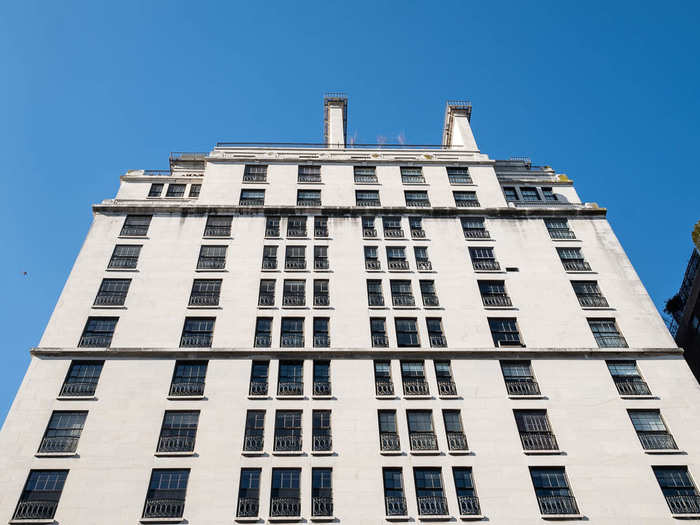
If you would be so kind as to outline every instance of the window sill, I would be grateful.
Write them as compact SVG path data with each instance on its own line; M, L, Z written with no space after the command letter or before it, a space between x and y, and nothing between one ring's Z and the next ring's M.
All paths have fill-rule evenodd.
M581 520L585 519L585 516L581 514L541 514L541 518L545 520Z
M463 450L448 450L448 454L453 456L474 455L474 454L471 450L467 449Z
M415 305L413 306L394 306L392 307L396 310L414 310L419 309L419 307Z
M298 522L302 521L302 517L300 516L277 516L273 517L272 516L268 517L268 522Z
M438 395L439 399L448 399L446 400L453 399L459 399L462 397L456 394L454 395Z
M267 454L263 451L262 450L258 451L247 451L245 450L241 452L241 455L247 457L257 457L266 456Z
M413 450L409 453L414 456L435 456L442 455L441 451L439 450L433 450L415 451Z
M34 455L38 458L61 457L79 457L77 452L39 452Z
M206 240L233 240L233 237L231 236L203 236L203 239Z
M571 274L597 274L597 272L591 270L587 271L567 270L565 270L566 273Z
M473 521L484 520L486 516L479 514L475 514L473 515L460 515L459 518L460 519L464 521Z
M290 273L310 273L310 270L306 269L289 269L285 268L284 271Z
M387 310L390 308L386 306L368 306L368 309L373 310Z
M547 399L546 396L540 394L534 395L528 395L525 394L521 395L509 395L508 397L511 399L521 399L532 400L543 399Z
M486 310L518 310L518 308L513 306L508 307L506 306L484 306L485 311Z
M257 516L253 517L236 517L235 516L234 521L241 523L255 523L262 522L263 520Z
M409 267L409 269L389 269L388 271L391 273L415 273Z
M276 397L277 399L288 400L301 400L305 399L305 395L277 395Z
M278 309L278 307L274 305L258 305L257 307L258 309L273 310Z
M57 522L53 519L13 519L8 522L10 524L56 524Z
M430 270L424 270L418 269L417 272L422 274L431 273L438 273L437 270L432 269Z
M419 515L417 520L424 521L452 521L454 518L450 515Z
M317 399L326 400L333 399L333 395L332 394L330 395L312 395L312 399Z
M391 400L398 399L398 396L396 395L375 395L376 399L383 400Z
M507 272L504 270L474 270L473 269L474 273L495 274L504 274Z
M644 400L659 400L658 396L657 396L650 394L646 394L642 395L620 395L620 399L633 400L637 399Z
M248 395L247 398L253 400L268 400L272 399L271 396L265 395Z
M311 455L314 456L332 456L336 455L336 452L332 450L324 451L313 451L312 449Z
M217 305L199 306L193 305L188 305L187 307L188 309L199 310L206 310L217 309L221 311L222 307Z
M169 400L204 400L206 396L202 395L178 396L169 396L171 395L165 397Z
M127 308L126 306L120 305L92 305L91 309L92 308L95 309L108 310L110 309L115 310L113 309L122 310L126 310Z
M57 395L56 400L63 401L96 401L98 397L94 396L58 396Z
M274 273L281 273L281 270L276 268L263 268L262 267L261 272Z
M282 309L295 310L302 310L306 309L306 310L310 309L310 306L302 305L284 305L284 303L281 307Z
M644 452L651 455L672 455L676 454L681 455L685 455L686 453L685 451L678 449L645 449Z
M524 454L527 455L562 455L563 451L562 451L558 449L554 450L523 450Z
M419 400L424 399L433 399L433 396L427 394L425 395L404 395L404 398L407 399L415 399Z
M617 308L611 307L585 307L581 306L582 310L597 311L615 311L616 309Z
M275 240L281 240L282 238L282 237L278 235L279 236L265 236L264 239Z
M314 309L319 310L330 310L334 309L334 307L329 305L327 306L313 306Z
M333 516L312 516L310 519L311 522L331 522L336 520L337 519Z
M423 308L427 310L443 310L446 309L442 306L425 306L424 304Z
M386 515L385 518L386 521L411 521L411 518L407 515Z
M675 519L700 519L700 513L683 513L681 514L677 513L673 513L672 512L671 517ZM14 522L9 522L12 523Z
M273 451L272 454L274 456L304 456L307 454L306 453L300 450L298 451Z
M287 235L286 239L288 240L286 241L291 241L293 242L299 240L312 240L310 237L306 236L293 236Z
M120 235L116 238L121 239L149 239L149 237L145 235L141 236L142 235Z
M140 521L142 523L180 523L185 522L185 519L181 517L177 518L141 518Z
M154 456L159 457L191 457L195 456L195 452L193 451L184 451L182 452L156 452L155 451Z
M135 268L107 268L106 271L109 272L138 272L139 270Z
M573 238L569 239L550 239L554 242L582 242L582 240L577 238Z
M380 450L380 454L384 456L399 456L404 455L404 452L400 450Z
M329 268L327 269L314 269L313 271L317 273L333 273L333 270Z
M365 271L368 273L384 273L384 270L380 269L367 269L366 267Z
M229 271L225 269L195 269L195 272L208 273L226 273Z

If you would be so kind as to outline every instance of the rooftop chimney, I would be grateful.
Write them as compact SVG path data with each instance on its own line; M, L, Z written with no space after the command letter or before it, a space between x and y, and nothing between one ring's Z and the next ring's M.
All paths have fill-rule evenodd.
M470 125L472 107L470 102L458 100L448 100L446 106L442 143L443 147L454 149L459 149L471 151L479 151L472 132Z
M328 93L324 95L324 142L327 147L336 148L341 148L346 146L347 129L347 109L348 101L347 96L343 93Z

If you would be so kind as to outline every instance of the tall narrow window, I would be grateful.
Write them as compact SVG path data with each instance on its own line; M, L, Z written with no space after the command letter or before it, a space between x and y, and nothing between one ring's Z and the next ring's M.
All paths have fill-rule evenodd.
M243 450L247 452L259 452L263 450L264 442L264 428L265 410L248 410L246 416L246 422L244 439Z
M448 510L447 499L445 499L441 473L441 468L414 468L414 475L418 508L419 515L437 516L448 515Z
M606 308L609 306L607 301L601 292L596 281L571 281L572 286L580 305L583 307L601 307Z
M559 447L555 436L552 430L548 419L546 410L514 410L514 414L522 445L525 451L558 451Z
M114 332L118 319L117 317L89 317L87 321L78 345L80 347L109 347L111 343Z
M417 246L413 248L416 261L416 266L419 271L432 271L432 266L431 261L429 260L427 247L423 246Z
M377 231L375 227L375 217L371 216L365 216L361 219L362 221L363 237L368 238L373 238L377 237Z
M384 298L383 296L381 280L367 280L368 306L384 306Z
M551 239L576 239L575 234L570 229L567 218L552 218L550 219L544 219L545 224Z
M189 198L198 198L201 192L201 189L202 185L200 184L191 184L190 187L189 194Z
M516 320L515 318L488 318L489 325L495 347L510 346L524 346L521 339Z
M383 452L393 452L400 451L400 438L397 430L396 411L394 410L379 410L378 413L379 437L380 441L380 450Z
M152 217L151 215L128 215L125 220L119 236L143 236L147 235Z
M314 270L329 270L328 246L314 246Z
M390 285L392 296L392 302L393 306L415 306L415 302L411 286L411 280L391 280Z
M332 470L329 468L312 468L312 516L329 517L333 515L332 475Z
M238 496L236 517L255 517L259 515L260 497L260 482L261 468L242 468L241 473Z
M381 270L381 265L378 256L378 246L365 246L364 249L365 266L367 270Z
M325 317L317 317L313 319L313 337L314 347L321 348L326 348L330 347L329 322L329 318Z
M198 397L204 395L207 366L207 361L196 361L177 361L175 365L170 387L169 392L169 397Z
M228 215L208 215L203 237L230 237L231 235L232 216Z
M314 219L314 233L315 237L320 238L326 238L329 236L328 227L328 217L316 216Z
M389 346L388 337L386 331L386 318L370 318L370 322L371 336L372 347L379 348L384 348Z
M197 267L197 269L202 270L202 269L206 270L225 269L226 261L226 246L215 246L205 245L201 247Z
M328 452L332 450L331 417L331 410L313 410L312 417L312 451L319 452Z
M512 307L512 302L506 291L504 281L485 281L479 280L478 284L484 306L491 307Z
M302 432L301 421L302 411L298 410L278 410L276 413L274 451L287 452L292 452L301 451L302 447Z
M433 280L422 280L419 282L423 304L423 306L428 307L438 307L440 303L435 289L435 285Z
M400 168L402 183L405 184L425 184L425 179L423 175L421 167L402 167Z
M325 307L330 306L329 289L329 280L325 279L314 279L314 306L319 307Z
M461 217L460 220L465 238L490 238L490 233L485 227L484 218Z
M642 377L638 369L635 361L621 361L608 361L607 365L619 394L625 396L647 396L651 394L650 390L646 382Z
M285 265L286 270L301 270L306 269L305 246L286 246Z
M377 396L393 396L394 394L393 379L392 381L390 362L388 361L374 361L375 388Z
M406 499L404 493L402 474L402 470L399 466L398 468L383 468L383 481L384 489L385 511L387 516L395 517L407 515L407 508Z
M460 516L476 516L481 514L479 500L475 492L472 474L472 469L469 467L453 467L453 474L455 485Z
M277 269L277 246L264 246L263 251L262 270L272 270Z
M184 511L185 499L190 469L153 469L147 493L142 518L182 518Z
M321 183L321 166L317 165L298 165L298 183Z
M313 362L313 394L316 396L330 396L332 392L330 377L330 361L325 361L317 360Z
M116 245L113 252L108 265L108 269L121 269L119 270L134 269L137 267L138 259L140 254L141 246L139 245Z
M278 389L278 395L283 396L303 396L303 361L280 361L279 366Z
M479 207L480 205L476 192L472 191L454 191L453 195L456 207Z
M429 395L429 389L427 381L425 377L424 368L424 363L421 361L401 361L401 370L404 395L408 396L415 395Z
M415 239L422 239L426 237L426 234L422 224L422 217L409 217L409 225L411 233L411 237Z
M653 471L668 505L673 514L700 514L700 495L686 466L652 466Z
M256 320L254 340L254 346L263 348L271 346L272 336L272 318L266 317L258 317Z
M454 381L451 368L449 361L435 361L434 363L437 382L439 395L442 397L448 396L448 397L457 395L455 382Z
M266 222L265 237L274 237L272 238L280 237L280 216L266 216Z
M31 470L25 484L13 516L13 520L26 520L30 522L37 520L53 520L69 470Z
M60 397L89 397L94 396L104 363L103 361L88 361L77 360L72 361L60 391Z
M473 267L474 270L479 271L500 271L500 266L494 255L494 250L490 247L470 247L469 252Z
M243 182L266 182L267 169L267 165L246 165L244 169Z
M157 452L162 453L174 453L193 452L194 449L199 417L199 411L166 411L164 416L157 448Z
M586 262L580 248L567 247L565 248L557 248L557 252L566 271L571 272L590 272L591 268L588 262Z
M465 185L472 184L472 180L467 167L446 167L448 179L451 185Z
M508 394L512 396L535 396L540 395L540 389L538 384L534 377L532 370L530 361L501 361L501 366Z
M222 279L195 279L193 285L189 301L189 306L218 306L222 281Z
M437 439L434 430L431 410L409 410L407 413L407 418L411 451L428 451L437 450Z
M287 222L287 237L307 237L307 216L289 216Z
M579 514L579 512L576 501L570 489L568 481L563 467L530 467L530 471L532 480L540 510L543 515L556 515Z
M275 302L275 285L276 281L273 279L261 279L259 286L259 293L258 306L274 306Z
M415 318L396 318L395 320L397 341L397 347L416 347L420 346L420 343L418 335L417 323Z
M212 343L215 318L207 317L187 317L185 321L181 338L180 347L211 347Z
M283 289L283 306L304 306L306 293L305 285L306 281L304 280L295 280L285 279Z
M443 417L448 445L450 451L464 451L468 450L468 446L462 423L461 415L459 410L443 410Z
M271 490L270 513L270 517L295 517L300 516L301 512L300 489L300 479L301 469L297 468L290 469L272 468L272 485Z
M259 189L252 189L248 190L244 189L241 191L239 203L241 206L260 206L264 205L265 194L265 190Z
M186 184L169 184L166 193L166 197L176 198L180 198L184 196L186 187Z
M378 182L376 172L376 168L373 166L354 166L354 182L357 184L377 184Z
M282 318L281 335L281 347L304 347L304 334L303 330L304 322L304 318Z
M266 396L268 392L269 361L253 361L251 368L251 375L250 380L249 395L254 396Z
M442 318L426 318L426 324L427 326L429 339L431 347L436 347L438 348L447 347L447 343L442 324Z
M38 452L44 454L61 453L75 453L84 424L87 415L87 411L54 411L50 419L41 442Z
M384 237L389 238L404 238L404 232L401 223L401 217L393 216L386 216L382 218L382 222L384 234Z
M409 207L429 207L430 203L427 191L404 191L406 206Z
M677 450L677 446L675 441L662 418L659 410L628 410L630 418L639 438L644 450Z
M103 279L94 302L94 305L99 306L120 306L124 305L125 301L131 281L131 279Z
M628 346L626 340L620 333L615 320L611 318L601 319L596 318L596 319L589 318L588 322L597 343L600 348L627 348Z

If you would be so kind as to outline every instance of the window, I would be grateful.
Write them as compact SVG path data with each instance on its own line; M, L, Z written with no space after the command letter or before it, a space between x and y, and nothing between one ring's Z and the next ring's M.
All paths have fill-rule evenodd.
M424 184L425 180L424 176L420 167L402 167L400 168L402 183L405 184Z
M406 206L409 207L429 207L430 203L427 191L404 191Z
M473 267L474 270L479 271L500 271L500 266L494 255L494 251L492 247L470 247L469 252Z
M166 193L166 197L179 198L184 197L185 190L186 186L185 184L169 184Z
M201 247L197 267L197 269L211 270L220 269L225 269L226 261L226 254L227 246L217 246L205 245Z
M281 347L303 347L304 343L303 326L304 322L304 318L282 318L281 339Z
M446 338L444 335L441 318L426 318L426 323L428 331L429 339L431 347L447 347L447 343Z
M131 281L131 279L103 279L94 302L94 305L105 306L120 306L124 305L126 297Z
M25 484L13 516L13 520L50 520L54 517L69 470L31 470Z
M408 262L406 259L405 251L405 247L399 247L387 246L386 249L388 265L389 270L409 270Z
M269 361L253 361L251 368L251 373L249 391L249 395L254 396L266 396L268 392L268 383Z
M89 397L94 396L104 362L102 361L86 361L79 360L71 362L69 369L63 383L59 396L62 397Z
M416 347L420 346L417 328L416 318L396 318L395 321L398 347Z
M242 189L240 196L239 205L246 206L260 206L264 205L265 190L259 189L249 189L251 190Z
M175 365L170 387L169 396L174 397L199 397L204 395L206 373L207 369L207 361L177 361Z
M119 317L89 317L87 321L78 345L80 347L94 347L101 348L110 346L114 332Z
M212 342L215 318L207 317L187 317L185 321L181 338L180 347L212 347Z
M313 320L313 339L314 347L319 348L326 348L330 347L329 324L329 318L325 317L315 317Z
M246 423L244 437L243 451L248 452L259 452L263 450L264 442L264 428L265 410L248 410L246 414Z
M269 348L271 344L272 318L266 317L258 317L256 321L254 342L254 346L257 347Z
M261 468L242 468L239 487L237 507L237 517L254 517L258 516L259 510L260 494L260 482Z
M580 248L574 248L569 247L565 248L556 248L561 261L566 271L576 271L587 272L592 270L589 263L585 261Z
M305 306L305 280L293 280L285 279L283 289L283 306Z
M409 217L409 225L411 232L411 238L425 238L426 234L423 228L422 223L422 217Z
M379 192L375 190L356 190L355 194L356 196L356 205L360 207L381 206L379 196Z
M380 270L381 266L380 262L378 258L378 250L377 246L365 246L364 249L365 266L367 270Z
M315 165L298 165L298 183L321 183L321 166Z
M154 469L152 472L143 512L143 518L182 518L184 511L185 499L187 486L189 475L189 469Z
M201 192L201 184L193 184L190 186L189 197L192 198L198 198Z
M441 472L441 468L414 468L414 475L419 515L448 515L447 499L444 495Z
M195 279L193 285L189 301L189 306L216 306L219 304L220 292L222 281L221 279Z
M383 228L384 232L384 236L388 238L403 238L404 234L401 223L401 217L390 216L392 217L383 217L382 220Z
M474 488L472 473L471 467L453 467L453 477L454 479L460 516L475 516L481 514L480 504Z
M397 430L396 411L394 410L378 410L378 419L380 446L380 450L383 452L393 452L400 451L400 438Z
M328 217L322 217L316 216L314 219L314 233L315 237L325 238L329 236L328 229Z
M424 365L422 361L401 361L401 371L404 395L408 396L415 395L429 395L429 387L424 372Z
M455 383L453 379L450 363L449 361L435 361L434 363L438 389L440 397L449 397L457 395Z
M331 410L313 410L312 417L312 450L318 452L328 452L332 450L331 419Z
M642 378L635 361L607 361L607 365L619 394L626 396L646 396L651 394L650 390L645 380Z
M456 207L479 207L480 205L475 191L454 191L453 195L455 202Z
M125 220L119 236L147 236L148 231L152 216L148 215L128 215Z
M313 361L313 396L330 396L332 392L330 378L330 361Z
M432 270L432 265L429 259L427 250L429 249L424 246L414 246L414 253L416 261L416 264L418 271L428 271Z
M246 165L244 169L243 182L266 182L267 169L267 165Z
M522 342L515 318L488 318L489 325L491 332L494 344L496 347L507 346L525 346Z
M290 469L272 468L272 485L271 490L270 513L270 517L283 517L288 516L295 517L299 516L301 512L300 491L300 479L301 469L297 468Z
M505 198L507 202L515 202L519 201L519 197L515 187L502 187Z
M532 202L541 200L536 187L521 187L520 192L522 196L523 201L528 202Z
M161 196L164 185L163 183L152 183L149 190L148 197L159 197Z
M514 414L522 445L525 451L556 451L559 449L557 441L554 434L551 429L547 415L546 410L514 410Z
M550 219L544 219L545 224L551 239L576 239L574 233L570 230L567 218L552 218Z
M504 281L478 281L478 284L484 306L491 307L512 307L512 302L505 289L505 285Z
M628 410L629 415L635 430L639 438L644 450L677 450L678 448L673 437L668 430L662 418L659 410Z
M136 269L141 247L141 245L116 245L108 265L108 269Z
M534 377L532 370L530 361L501 361L501 367L508 394L511 396L536 396L540 395L540 389L538 384Z
M224 215L208 215L203 237L230 237L231 235L232 216Z
M279 410L276 412L275 425L275 432L274 451L281 452L292 452L301 451L302 447L302 429L301 424L302 410Z
M368 304L370 306L384 306L384 301L381 280L367 280Z
M530 467L530 473L541 513L544 515L551 515L580 514L574 497L569 487L569 484L563 467Z
M287 237L302 237L302 238L307 236L307 217L303 216L290 216L287 221Z
M285 269L290 270L302 270L306 268L305 250L305 246L286 246Z
M402 475L402 469L400 468L383 468L383 483L384 489L385 511L387 516L407 516L407 510L406 499L404 493Z
M87 411L54 411L50 419L41 442L38 452L43 454L60 453L75 453L84 424L87 415Z
M329 269L328 246L314 246L314 270L325 270Z
M610 318L602 319L595 319L589 318L588 322L599 348L627 348L628 346L625 339L619 332L615 319Z
M258 306L274 306L275 302L275 287L276 281L273 279L261 279L259 286L259 295Z
M446 170L448 175L448 179L451 185L461 185L472 184L472 180L467 167L447 167Z
M372 347L381 348L385 348L389 346L388 337L386 331L386 322L385 318L370 318L370 323Z
M362 221L363 237L368 238L372 238L377 237L377 232L375 226L375 217L362 217Z
M462 423L460 411L458 410L443 410L443 417L448 445L450 451L464 451L468 450L468 446Z
M550 187L542 187L541 190L545 201L550 202L556 202L559 200L557 194L554 194L552 188Z
M278 389L278 395L284 396L285 395L299 396L303 395L303 361L280 361L279 366Z
M596 281L571 281L572 286L580 304L583 307L608 307L608 302L602 294Z
M354 182L357 184L377 184L378 182L376 172L376 168L372 166L354 166Z
M437 450L437 439L434 431L432 417L432 411L428 410L407 410L407 418L411 451L428 451Z
M262 270L273 270L277 268L277 246L263 246L263 251Z
M423 305L423 306L428 307L436 307L440 305L438 297L436 293L434 282L433 280L421 280L419 281Z
M687 466L652 466L653 471L663 494L670 509L673 514L696 514L700 513L700 496L689 472Z
M157 448L157 453L172 453L193 452L195 443L199 417L199 411L166 411L164 416Z
M390 286L393 306L415 306L415 301L412 293L411 282L410 280L390 280Z
M484 218L461 217L460 220L465 238L490 238L490 233L485 227Z
M390 363L389 361L374 361L375 388L377 396L394 396L393 380L392 382Z
M266 218L266 222L265 237L280 237L280 217L276 216L267 216Z
M312 516L325 516L329 517L333 515L332 479L332 469L328 468L312 468Z

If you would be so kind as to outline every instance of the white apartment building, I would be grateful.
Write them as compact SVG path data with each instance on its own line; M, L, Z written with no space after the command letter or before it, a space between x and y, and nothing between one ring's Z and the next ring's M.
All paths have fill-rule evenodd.
M521 158L495 162L478 149L470 126L471 106L461 101L447 103L442 144L433 146L347 144L347 98L331 94L324 99L324 144L218 144L208 153L172 153L169 171L132 170L123 175L117 196L93 206L94 221L28 369L0 435L0 521L70 525L162 523L205 525L278 522L368 524L483 521L495 525L519 525L578 520L597 525L673 524L679 519L700 519L700 389L598 205L581 202L569 177Z

